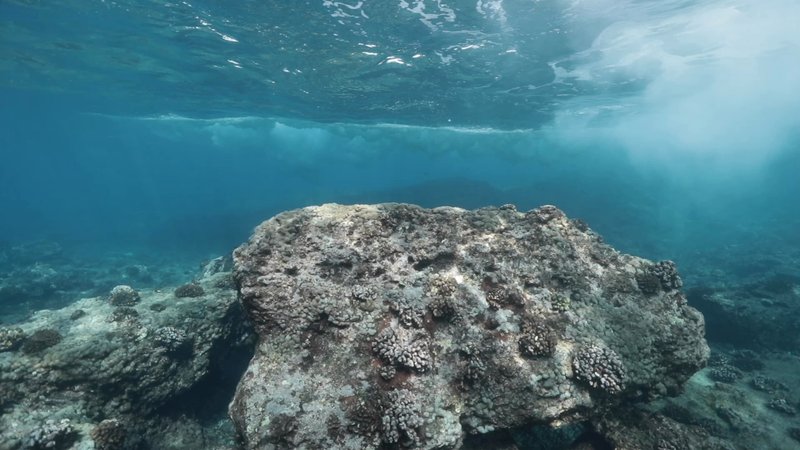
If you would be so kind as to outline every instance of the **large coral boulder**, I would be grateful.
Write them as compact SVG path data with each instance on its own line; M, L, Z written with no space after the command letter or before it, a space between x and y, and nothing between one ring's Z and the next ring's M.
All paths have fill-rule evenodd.
M657 263L618 253L580 221L569 220L560 210L549 205L523 214L511 206L470 211L448 207L429 209L400 204L348 206L326 205L283 213L259 225L249 242L234 251L235 275L242 302L260 337L256 353L239 385L230 412L247 449L298 448L359 449L400 446L428 449L461 447L484 434L532 424L561 425L588 420L628 400L646 400L679 392L686 380L705 363L708 354L702 315L687 305L675 267L670 261Z

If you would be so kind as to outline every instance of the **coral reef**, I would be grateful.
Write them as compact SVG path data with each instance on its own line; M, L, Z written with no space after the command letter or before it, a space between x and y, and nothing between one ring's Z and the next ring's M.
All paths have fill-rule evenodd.
M109 320L113 322L130 323L136 322L139 316L139 312L135 309L130 307L116 307L112 312Z
M570 304L570 300L568 296L562 294L560 295L555 295L555 297L551 299L551 310L558 312L565 312L569 310Z
M679 393L691 375L704 366L708 356L702 315L686 304L673 263L656 263L619 253L603 243L599 236L550 205L523 213L510 206L469 211L448 207L427 209L405 204L355 205L326 205L285 212L259 225L249 242L234 251L234 275L241 302L259 336L258 347L230 405L230 413L245 449L285 448L368 449L389 448L513 448L512 431L533 423L549 426L579 426L621 406L631 397L644 402ZM637 275L648 274L654 283L647 293L637 287Z
M0 322L13 322L27 320L30 314L40 309L58 309L79 298L108 296L111 289L118 285L136 286L138 290L175 285L185 279L187 271L195 267L194 263L157 253L143 253L135 254L112 251L107 253L77 253L51 241L38 241L0 246ZM225 268L229 266L229 258L221 258L228 262L221 267Z
M670 291L679 289L684 285L678 274L676 266L673 261L660 261L649 266L640 271L636 276L636 282L639 288L643 293L651 295L655 294L661 290Z
M788 387L784 384L778 381L763 375L756 375L751 381L751 385L754 389L772 394L781 391L788 391Z
M723 450L732 450L731 444L726 440L715 437L698 427L681 423L660 414L653 414L646 411L629 407L603 416L595 422L595 427L605 438L602 448L632 449L679 450L692 449Z
M646 294L651 295L655 294L659 292L661 286L660 279L654 274L647 270L638 273L635 278L637 285L642 292Z
M767 406L772 409L789 416L793 416L797 414L797 410L789 404L785 398L774 398L767 403Z
M759 272L757 277L714 284L699 284L687 290L688 301L707 316L707 337L710 342L734 346L740 349L758 350L765 348L776 350L795 351L800 345L800 335L796 318L800 316L800 284L800 277L777 273L772 275ZM749 367L757 368L758 364L752 354L743 353L733 358L735 366L742 365L741 370L750 371Z
M190 283L179 286L174 292L175 297L180 298L194 298L203 296L205 292L202 286L196 283Z
M705 369L692 378L686 385L684 393L677 397L671 398L664 405L660 402L649 411L656 411L682 424L702 431L727 444L726 449L746 450L754 448L787 449L797 447L785 431L796 424L796 411L798 404L798 393L794 387L796 383L796 373L800 372L800 357L785 352L764 352L757 355L762 369L754 370L746 376L731 364L740 357L753 358L755 354L745 349L726 347L715 347L712 357L712 366ZM719 381L715 373L725 373L733 370L733 374Z
M709 378L715 381L726 383L732 383L742 377L742 375L740 371L734 367L726 364L710 368L708 374Z
M678 273L675 263L667 260L668 261L659 261L649 268L650 273L658 278L662 288L667 291L676 290L682 288L683 283Z

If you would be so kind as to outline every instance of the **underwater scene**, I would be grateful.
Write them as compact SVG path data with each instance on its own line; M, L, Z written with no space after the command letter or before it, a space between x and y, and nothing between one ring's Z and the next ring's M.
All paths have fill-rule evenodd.
M283 449L568 450L799 449L800 433L800 4L796 0L0 0L0 450L271 450Z

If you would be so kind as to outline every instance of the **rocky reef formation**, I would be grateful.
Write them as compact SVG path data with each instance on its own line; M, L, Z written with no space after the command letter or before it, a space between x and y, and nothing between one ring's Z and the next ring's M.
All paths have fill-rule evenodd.
M116 450L146 448L178 449L193 448L226 448L211 439L212 432L199 422L214 407L224 420L225 407L252 351L251 335L230 282L231 273L211 273L196 282L204 294L191 298L176 298L171 289L157 290L119 286L97 297L82 299L62 309L38 311L28 320L0 330L0 449L95 449Z
M242 303L259 336L256 353L238 387L230 412L246 449L300 448L365 449L404 447L425 449L462 448L515 448L507 436L513 430L537 424L553 428L594 421L601 426L604 414L632 401L646 401L678 393L689 377L705 365L708 355L702 315L687 305L674 264L666 261L657 263L618 253L580 221L570 220L558 209L549 205L521 214L512 205L468 211L456 208L425 209L401 203L369 206L322 205L283 213L259 225L250 241L234 252L234 275Z
M174 285L185 281L186 274L195 269L195 261L181 261L177 258L170 258L168 254L154 254L143 251L135 255L128 252L112 252L101 254L79 252L74 249L64 248L55 242L45 240L13 245L0 243L0 324L28 320L33 312L42 309L58 309L80 298L104 296L117 306L116 302L136 302L136 298L126 296L125 284L148 289ZM206 264L211 273L230 270L226 266L230 258L218 258ZM113 287L122 284L121 289L114 293L109 292Z

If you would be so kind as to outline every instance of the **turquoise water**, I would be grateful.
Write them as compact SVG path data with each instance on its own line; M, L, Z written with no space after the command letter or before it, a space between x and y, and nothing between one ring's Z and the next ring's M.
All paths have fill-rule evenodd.
M91 284L32 295L0 296L3 323L19 320L37 309L64 305L78 297L107 291L130 265L145 264L157 273L140 284L151 287L188 281L200 263L229 252L247 238L255 224L281 211L321 203L411 202L425 206L453 205L467 208L514 203L521 211L550 203L587 222L617 249L648 258L676 260L687 288L750 292L777 279L787 281L788 291L760 290L759 302L787 304L773 312L800 330L800 58L799 3L789 0L644 0L290 1L1 0L0 5L0 194L2 250L45 241L61 248L48 264L79 260ZM744 338L732 341L725 317L709 319L709 336L718 337L722 352L743 344L769 354L775 342ZM0 260L7 274L27 270L9 255ZM781 350L797 355L797 339ZM785 367L770 376L791 376ZM787 399L798 407L797 391Z
M45 237L119 245L184 243L183 247L217 253L243 240L255 221L284 209L323 202L410 201L426 205L451 204L468 207L514 202L524 209L551 202L592 223L609 241L650 257L678 257L677 252L740 241L760 226L778 233L782 223L796 220L799 97L792 94L800 78L799 37L789 18L798 7L792 2L705 1L635 2L403 2L388 4L327 2L68 2L5 1L1 6L2 36L3 210L2 235L12 241Z

